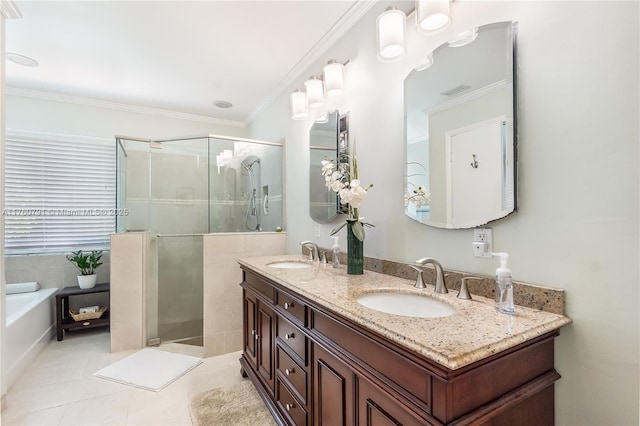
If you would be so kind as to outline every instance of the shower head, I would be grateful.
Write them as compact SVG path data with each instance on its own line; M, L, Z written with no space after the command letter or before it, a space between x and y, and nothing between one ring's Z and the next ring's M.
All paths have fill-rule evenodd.
M245 158L241 163L241 164L248 172L252 167L255 163L261 164L260 163L260 159L258 158L256 158L252 160L251 157L247 158ZM249 161L247 160L251 160L252 161Z

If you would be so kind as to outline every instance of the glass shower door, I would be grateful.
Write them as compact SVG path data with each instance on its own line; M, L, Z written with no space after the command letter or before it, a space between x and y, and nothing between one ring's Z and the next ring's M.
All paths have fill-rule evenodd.
M166 235L158 237L158 291L157 324L158 336L162 343L175 342L202 346L203 326L203 240L202 236L180 236Z

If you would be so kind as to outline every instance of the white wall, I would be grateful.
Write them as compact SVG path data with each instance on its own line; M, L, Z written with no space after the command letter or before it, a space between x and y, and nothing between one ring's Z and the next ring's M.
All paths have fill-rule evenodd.
M347 68L347 94L336 105L341 112L350 111L350 130L357 141L359 172L364 184L375 183L361 213L377 227L367 231L365 254L409 262L426 255L439 259L447 268L492 276L498 262L471 256L472 230L439 230L416 223L403 214L404 149L403 144L403 79L424 54L452 36L472 26L503 20L518 20L519 106L519 212L493 224L495 249L511 253L510 266L516 280L562 288L567 291L567 313L575 323L562 329L556 345L556 368L563 377L556 385L556 416L558 425L638 425L639 386L638 381L639 230L638 122L639 6L638 2L488 2L456 0L453 4L454 23L448 31L430 38L416 35L408 19L408 56L400 62L386 65L375 60L375 19L391 2L380 2L289 89L300 87L305 77L319 72L328 59L353 61ZM299 252L298 241L312 238L316 226L308 214L308 131L312 121L291 121L286 92L248 128L249 137L271 140L287 137L287 207L289 252ZM335 224L322 225L321 246L330 247L329 231Z

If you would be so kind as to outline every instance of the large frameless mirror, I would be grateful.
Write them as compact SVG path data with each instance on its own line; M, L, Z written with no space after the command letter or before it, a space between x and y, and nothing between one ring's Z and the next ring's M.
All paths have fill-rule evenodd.
M339 152L346 153L348 140L348 114L340 115L338 111L327 113L326 119L316 120L310 130L310 162L309 185L309 205L310 215L316 223L329 223L337 216L341 208L337 193L325 186L325 179L322 173L322 160L332 160L337 164Z
M506 216L516 210L516 110L515 39L517 26L516 22L499 22L471 29L439 47L411 72L405 79L405 136L406 146L405 213L414 220L427 225L451 229L476 227Z

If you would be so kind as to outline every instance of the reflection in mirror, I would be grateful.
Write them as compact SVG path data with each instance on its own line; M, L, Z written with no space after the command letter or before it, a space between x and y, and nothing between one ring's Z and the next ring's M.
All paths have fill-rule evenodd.
M478 27L461 34L436 49L433 53L425 52L425 60L410 73L405 80L406 149L405 212L411 218L427 225L450 229L475 227L506 216L516 210L515 71L515 45L516 23L501 22Z
M337 194L325 186L325 180L322 174L322 159L332 160L336 163L340 152L347 152L347 140L348 124L347 115L340 116L338 111L327 113L326 120L317 120L310 129L310 161L309 184L309 208L312 219L318 223L329 223L337 216L341 208Z

